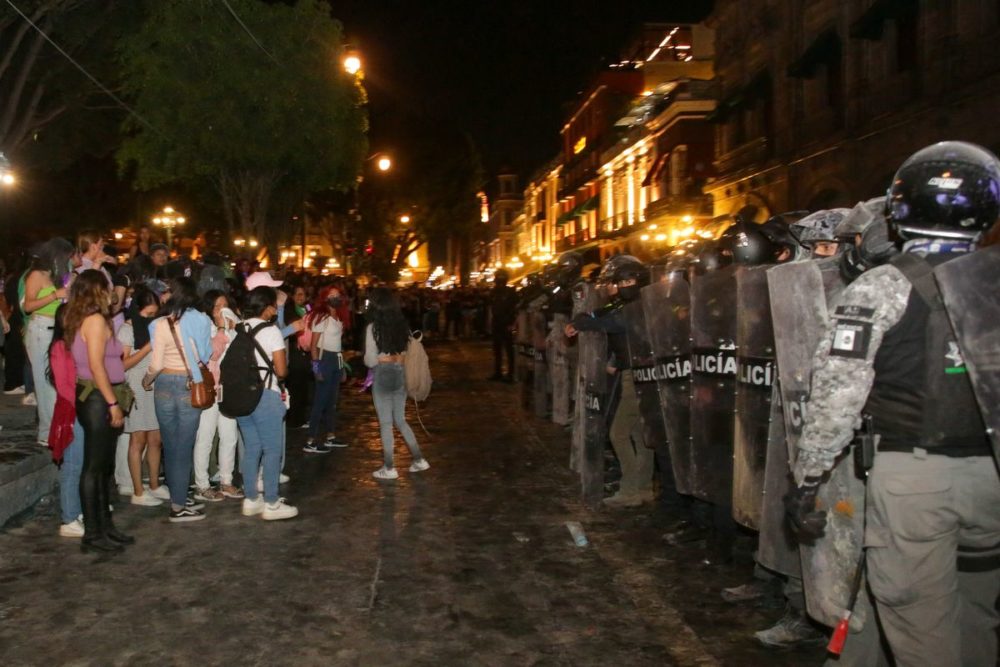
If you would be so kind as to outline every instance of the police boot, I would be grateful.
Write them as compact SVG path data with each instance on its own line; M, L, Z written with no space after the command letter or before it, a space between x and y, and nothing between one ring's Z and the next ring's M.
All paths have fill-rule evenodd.
M663 539L672 546L676 546L697 541L707 539L709 532L705 527L699 526L692 521L687 519L683 519L676 522L668 528L667 532L663 535Z
M643 502L642 497L638 494L623 494L620 490L612 496L604 498L602 502L606 507L615 508L639 507Z
M763 645L774 648L787 648L795 646L817 645L825 643L827 639L825 634L816 629L808 619L804 612L787 605L785 615L771 628L754 633L754 637Z
M114 525L110 503L110 495L109 490L110 482L110 478L106 477L102 480L99 497L102 525L102 532L110 541L120 545L130 545L135 543L135 538L120 531Z

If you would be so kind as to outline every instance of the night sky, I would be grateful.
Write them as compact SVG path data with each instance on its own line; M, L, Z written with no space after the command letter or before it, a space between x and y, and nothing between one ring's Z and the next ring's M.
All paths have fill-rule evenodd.
M526 176L555 155L559 148L559 133L569 107L603 63L612 62L637 26L645 21L701 21L707 14L712 2L667 0L510 0L506 2L471 0L397 0L333 2L333 14L344 23L348 41L363 53L370 99L372 149L396 153L405 170L407 146L418 140L422 126L443 125L470 134L479 149L488 178L504 167Z

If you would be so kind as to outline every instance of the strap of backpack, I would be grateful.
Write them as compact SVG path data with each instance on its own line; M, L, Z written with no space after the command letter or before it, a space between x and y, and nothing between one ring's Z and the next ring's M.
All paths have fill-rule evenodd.
M276 378L278 386L284 392L284 384L281 379L277 379L277 375L272 361L259 343L256 338L257 333L267 327L272 325L267 322L263 322L249 330L250 336L257 351L266 364L266 369L268 373L265 379L265 385L270 385L271 378Z

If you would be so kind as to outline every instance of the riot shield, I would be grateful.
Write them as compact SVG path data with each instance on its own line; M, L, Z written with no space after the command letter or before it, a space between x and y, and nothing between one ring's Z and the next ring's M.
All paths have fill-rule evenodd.
M642 301L637 300L625 305L621 311L626 328L626 336L630 357L631 372L639 406L640 420L645 446L656 451L658 460L662 463L669 460L665 427L661 410L658 383L661 373L653 351ZM662 470L663 474L673 474L668 470Z
M965 364L990 440L996 460L1000 462L1000 327L1000 305L995 291L1000 281L1000 246L993 246L947 262L935 268L934 273Z
M660 281L643 288L641 292L650 343L659 373L657 380L661 414L663 418L675 484L679 493L690 496L692 488L692 461L690 418L691 375L690 344L690 295L689 284L683 271L676 271L667 275Z
M604 470L604 449L607 436L606 419L610 390L609 376L607 372L607 336L602 332L580 332L577 336L579 349L578 372L579 377L577 407L578 446L577 465L581 478L582 497L585 503L591 506L598 506L603 496ZM581 294L575 301L575 312L592 312L603 304L604 298L595 287L589 284L580 284L577 289Z
M806 412L811 380L813 356L827 327L829 307L833 306L845 286L840 276L837 258L800 262L773 267L767 272L778 365L779 389L783 404L788 446L788 461L794 460ZM836 626L848 603L856 567L860 557L864 534L865 492L864 481L858 477L848 449L828 475L818 492L817 505L828 509L825 535L810 545L799 545L801 570L808 614L828 626ZM774 518L771 542L777 550L783 538L790 547L796 542L789 533L779 507ZM790 468L787 461L773 470L768 466L766 486L770 490L775 483L770 476L784 478L786 491L792 487ZM851 620L852 627L859 630L866 620L864 610L859 606Z
M532 388L533 402L533 410L536 417L541 418L548 418L549 396L549 382L548 367L546 359L546 341L548 334L548 329L544 308L546 296L542 295L529 304L529 310L532 352L533 356L533 384Z
M737 268L736 289L739 306L737 317L737 378L735 402L733 492L733 517L740 524L755 530L759 530L765 491L765 465L771 443L784 433L774 421L775 416L781 419L779 404L773 400L776 389L776 363L774 353L774 337L767 284L767 266ZM781 452L781 461L787 461L786 452ZM786 447L782 436L779 446Z
M737 362L735 351L736 313L735 267L731 266L697 276L691 287L692 389L691 410L692 462L693 479L692 492L694 496L719 506L728 507L732 500L734 415Z
M549 375L552 389L552 422L561 425L566 425L570 423L570 384L569 344L563 330L569 321L568 317L561 313L552 314L552 325L549 332L546 345Z
M531 339L530 320L526 305L517 310L515 346L517 365L517 377L520 387L521 408L530 409L532 404L531 392L533 387L534 359L533 348L530 343Z

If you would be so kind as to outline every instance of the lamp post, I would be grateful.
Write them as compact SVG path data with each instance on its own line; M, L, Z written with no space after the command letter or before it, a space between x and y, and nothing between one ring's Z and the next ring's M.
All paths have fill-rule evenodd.
M7 187L13 186L16 182L16 178L11 168L11 164L8 158L4 154L3 152L0 152L0 184Z
M153 226L165 228L167 236L167 243L168 249L172 250L173 228L186 224L186 218L172 207L168 205L163 208L161 212L152 218Z

